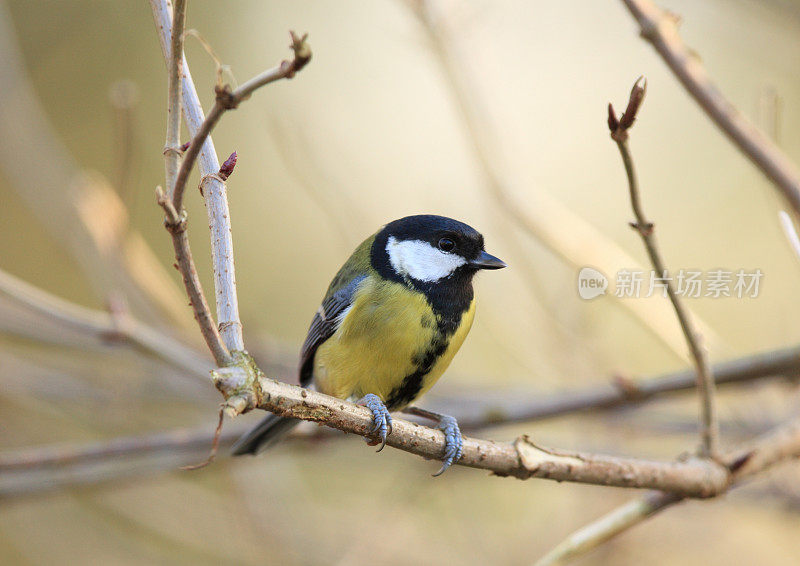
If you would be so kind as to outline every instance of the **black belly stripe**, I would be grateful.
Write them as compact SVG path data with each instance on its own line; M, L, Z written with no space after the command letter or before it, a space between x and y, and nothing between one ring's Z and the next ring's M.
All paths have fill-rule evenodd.
M422 356L418 356L413 360L417 367L415 371L403 378L400 385L391 392L386 401L386 405L389 410L396 410L406 406L417 398L422 388L424 379L433 368L440 357L447 349L452 333L446 333L439 324L439 331L429 347Z

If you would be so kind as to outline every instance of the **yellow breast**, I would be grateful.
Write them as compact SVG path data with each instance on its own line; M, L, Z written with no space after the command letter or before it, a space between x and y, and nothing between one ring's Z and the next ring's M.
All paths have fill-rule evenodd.
M447 368L469 332L474 316L474 300L462 315L461 322L455 333L449 336L443 335L439 328L437 317L423 294L411 290L402 284L367 276L356 292L352 305L336 332L316 350L314 364L314 381L321 392L345 399L350 398L357 399L368 393L376 394L394 410L401 408L429 390Z

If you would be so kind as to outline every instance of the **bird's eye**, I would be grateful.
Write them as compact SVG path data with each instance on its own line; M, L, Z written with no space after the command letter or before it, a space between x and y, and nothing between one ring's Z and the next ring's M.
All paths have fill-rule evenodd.
M455 248L456 244L452 239L448 238L443 238L439 240L438 245L439 249L445 252L451 252Z

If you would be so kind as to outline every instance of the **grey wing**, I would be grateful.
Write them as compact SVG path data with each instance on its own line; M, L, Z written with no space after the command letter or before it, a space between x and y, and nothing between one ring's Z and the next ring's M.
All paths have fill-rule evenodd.
M360 275L349 282L323 301L312 321L306 338L301 349L299 377L301 386L306 386L312 381L314 365L313 361L317 348L336 332L341 322L341 315L351 306L357 287L368 276Z

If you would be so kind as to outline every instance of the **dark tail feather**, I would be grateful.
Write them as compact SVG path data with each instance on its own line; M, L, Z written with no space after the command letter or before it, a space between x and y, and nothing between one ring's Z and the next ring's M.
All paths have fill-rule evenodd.
M256 454L266 449L279 440L301 422L299 419L281 417L271 414L266 417L255 427L239 439L234 445L232 449L232 455L237 456L248 454Z

